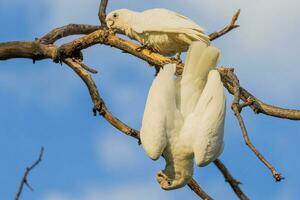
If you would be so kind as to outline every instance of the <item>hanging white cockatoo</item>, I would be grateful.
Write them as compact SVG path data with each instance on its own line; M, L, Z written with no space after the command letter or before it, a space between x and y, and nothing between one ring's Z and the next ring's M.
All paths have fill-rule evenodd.
M143 12L137 12L126 9L121 9L113 11L107 15L106 20L108 27L116 30L125 34L132 39L136 40L141 43L144 47L149 48L163 55L169 56L178 53L187 51L190 44L194 41L203 41L208 45L210 42L209 37L204 33L204 29L188 18L172 11L160 8L144 10Z
M225 100L223 84L220 79L220 73L215 69L220 54L218 49L214 47L207 47L206 43L200 42L194 42L189 48L182 77L174 78L176 64L167 64L162 68L153 82L149 92L145 108L140 135L143 147L150 158L154 160L158 159L162 154L166 161L166 168L157 174L157 180L163 189L168 190L179 188L187 184L191 179L193 175L193 166L194 158L197 166L204 166L215 160L222 153L223 147L224 121L225 115Z

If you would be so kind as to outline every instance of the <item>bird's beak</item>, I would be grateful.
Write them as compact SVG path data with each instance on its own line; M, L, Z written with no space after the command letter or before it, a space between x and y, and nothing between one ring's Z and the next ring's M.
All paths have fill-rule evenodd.
M114 23L114 21L112 20L107 20L107 24L108 28L112 28L112 27Z

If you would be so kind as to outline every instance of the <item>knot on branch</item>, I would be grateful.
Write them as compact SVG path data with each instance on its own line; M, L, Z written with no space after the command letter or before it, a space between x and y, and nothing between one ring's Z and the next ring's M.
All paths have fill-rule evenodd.
M233 102L231 106L231 108L234 112L234 115L238 115L237 114L236 112L241 113L242 109L242 108L239 103Z
M66 58L74 58L81 61L83 60L83 55L80 48L82 44L77 44L78 50L74 49L68 42L67 44L63 45L57 49L57 52L53 60L56 63L62 63L62 61Z
M41 48L41 46L39 40L36 40L32 42L32 54L33 54L32 58L34 65L35 63L36 62L34 61L39 60L44 58L44 54L42 53L43 51Z
M285 179L282 175L275 170L273 170L272 173L273 177L274 177L276 182L280 182L281 180Z
M105 106L103 102L99 102L95 103L95 104L92 111L93 111L94 116L98 115L97 114L97 111L102 117L105 113Z
M102 34L99 34L99 39L100 43L106 44L112 46L109 42L108 40L109 36L112 36L116 34L116 31L112 29L110 29L106 27L105 27L101 30L103 31Z

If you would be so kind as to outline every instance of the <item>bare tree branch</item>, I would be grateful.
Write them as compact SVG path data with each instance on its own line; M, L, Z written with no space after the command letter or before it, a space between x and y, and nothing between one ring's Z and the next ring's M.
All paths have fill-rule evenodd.
M241 189L240 190L239 184L242 184L234 178L226 167L221 161L221 160L218 159L214 161L214 163L219 170L220 170L224 177L226 182L228 182L233 190L240 200L248 200L248 198Z
M99 72L95 69L91 68L83 63L82 60L74 58L72 58L73 61L81 65L82 68L89 72L93 74L97 74Z
M99 6L99 9L98 16L101 23L101 26L106 27L107 27L106 20L105 22L106 14L106 9L108 1L109 0L101 0L101 2Z
M188 186L191 190L195 192L201 199L206 200L212 200L212 196L211 198L199 185L193 178L189 183Z
M101 26L96 26L84 24L70 24L65 26L57 28L51 31L39 39L43 44L52 44L58 40L64 37L66 37L72 35L85 34L89 34L99 29L100 27Z
M255 113L262 113L271 116L279 118L294 120L300 120L300 110L288 109L282 108L264 103L242 87L240 87L240 96L242 100L246 103L250 100L252 101L252 105L249 105ZM222 81L224 85L229 92L230 94L234 94L233 80L229 74L233 73L233 68L228 68L222 67L218 69L221 75Z
M46 45L41 43L37 41L29 42L15 41L17 42L12 42L0 43L0 60L5 60L15 58L27 58L35 60L40 60L48 58L54 58L56 55L56 47L53 45Z
M241 128L246 145L250 148L261 161L269 168L272 173L272 174L276 181L281 181L284 177L281 176L276 170L264 157L256 148L252 143L250 139L249 138L248 133L245 126L243 119L240 113L242 108L240 106L239 102L241 97L240 96L240 88L239 81L235 74L233 72L228 75L230 75L232 80L233 80L233 86L234 98L232 104L232 108Z
M233 16L229 25L228 25L221 30L216 32L211 33L209 36L211 41L212 41L220 37L234 29L239 27L239 25L236 25L236 21L237 21L240 14L240 8Z
M20 183L19 188L16 194L15 200L19 200L20 197L23 190L24 185L26 185L32 192L33 190L33 189L29 184L27 178L29 174L42 160L44 149L42 146L40 152L38 159L31 165L27 167L23 176Z

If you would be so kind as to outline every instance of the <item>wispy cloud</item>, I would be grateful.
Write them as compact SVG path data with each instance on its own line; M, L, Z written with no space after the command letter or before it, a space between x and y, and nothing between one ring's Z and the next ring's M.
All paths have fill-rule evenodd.
M101 130L102 134L103 133L100 138L100 135L95 145L96 147L96 151L98 155L100 165L104 165L112 170L120 170L120 165L123 171L124 170L129 168L129 169L137 165L138 165L138 161L137 157L139 156L138 151L138 147L128 142L128 138L124 138L119 136L118 135L114 137L114 135L105 132L106 131ZM105 135L103 134L107 135L109 136L103 136Z
M55 0L51 1L48 1L49 16L49 24L47 25L55 27L65 25L71 23L77 23L98 24L99 22L97 14L98 12L99 1L97 0L84 1L82 0Z
M66 194L59 192L50 192L44 196L43 200L97 200L101 199L106 200L141 200L139 199L148 200L169 200L168 196L165 191L162 191L159 187L152 184L146 183L128 183L123 185L113 186L108 187L107 185L100 185L88 187L85 188L77 194Z
M58 65L48 66L43 66L39 67L37 63L35 66L31 67L26 66L26 70L23 65L21 69L11 69L3 70L0 74L0 88L2 92L6 92L15 95L16 99L22 104L40 104L44 107L52 109L58 107L65 106L76 93L76 89L80 83L80 79L75 79L73 75L67 70Z

